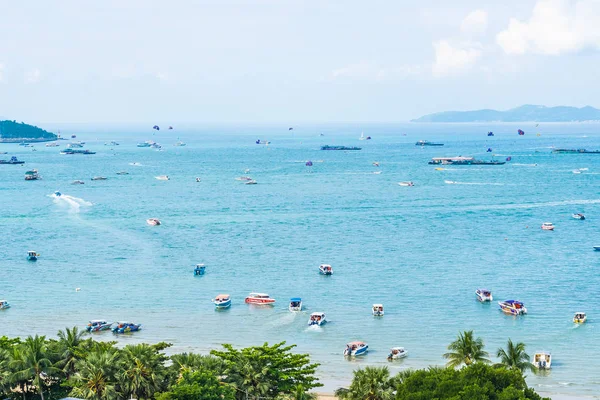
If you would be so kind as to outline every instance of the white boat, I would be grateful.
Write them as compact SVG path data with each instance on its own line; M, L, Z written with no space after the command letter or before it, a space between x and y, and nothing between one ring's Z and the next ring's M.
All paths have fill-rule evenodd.
M365 343L361 341L355 341L347 344L345 349L344 352L344 356L360 356L366 354L368 351L368 345Z
M231 305L231 299L229 294L218 294L212 301L215 306L216 309L225 309L230 307Z
M540 369L551 369L552 357L550 353L545 351L541 351L535 353L532 364L537 368Z
M67 145L68 148L83 148L83 144L85 143L79 142L72 142Z
M10 305L8 301L6 300L0 300L0 310L5 309L11 308L10 307Z
M527 313L527 310L522 302L515 300L507 300L503 302L498 302L499 305L502 311L508 314L515 315L522 315Z
M161 225L161 223L159 219L155 218L150 218L146 220L147 224L151 225L152 226L156 226Z
M402 181L404 182L399 182L398 185L406 187L410 187L415 185L414 184L412 181Z
M553 231L555 227L554 226L551 222L544 222L541 227L542 230L548 230Z
M186 143L182 142L183 141L179 141L175 143L174 146L175 146L179 147L186 146Z
M303 307L302 303L302 299L298 297L294 297L296 298L291 298L290 301L288 308L290 312L297 312L302 311L302 307Z
M245 303L250 304L266 305L270 305L275 304L276 300L272 298L267 294L265 293L261 293L253 292L249 294L249 296L245 298Z
M457 184L457 182L455 181L447 180L443 181L447 184Z
M383 316L384 314L384 308L382 304L373 304L372 308L372 312L373 316Z
M381 174L382 171L376 171L374 172L372 173L374 174Z
M93 181L107 180L107 178L105 177L100 176L96 176L90 179Z
M201 178L200 177L196 177L195 180L197 182L201 182Z
M587 316L585 312L576 312L573 318L573 322L576 323L585 323L587 320Z
M81 180L75 180L70 183L72 184L85 184L85 182Z
M163 181L167 181L170 180L169 176L167 175L158 175L160 176L156 176L155 179Z
M126 171L120 171L115 174L119 175L128 175L130 174Z
M48 143L44 146L49 147L57 147L60 145L56 142L51 142L53 143Z
M572 218L580 220L585 220L585 216L581 213L574 213L576 214L572 214Z
M313 312L310 317L308 321L308 326L320 326L327 322L326 321L325 313L321 312Z
M319 266L319 270L320 274L325 275L331 275L333 274L333 270L331 266L331 265L326 264L322 264Z
M572 173L575 174L581 174L581 171L579 170L573 170Z
M476 290L476 295L479 301L484 302L491 301L489 302L493 301L493 297L491 291L487 289L483 289L481 288Z
M387 358L390 360L405 358L408 354L404 347L395 347L391 348L390 353Z

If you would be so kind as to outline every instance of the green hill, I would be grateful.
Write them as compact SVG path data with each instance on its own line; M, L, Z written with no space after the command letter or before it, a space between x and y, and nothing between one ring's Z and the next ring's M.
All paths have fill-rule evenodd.
M549 107L538 105L525 105L505 111L499 111L490 109L486 109L470 111L450 111L442 112L426 115L411 121L414 122L442 122L449 123L456 122L460 123L469 122L569 122L596 121L600 120L600 110L589 106L581 108L563 106L553 107Z
M34 142L52 141L58 139L57 135L34 126L23 123L24 122L18 123L14 121L5 120L0 122L0 142L19 142L23 141Z

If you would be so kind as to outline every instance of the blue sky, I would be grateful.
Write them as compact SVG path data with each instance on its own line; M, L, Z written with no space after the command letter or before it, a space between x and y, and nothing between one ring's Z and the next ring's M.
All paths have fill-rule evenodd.
M506 109L523 104L599 106L600 24L600 0L441 1L267 0L123 1L39 0L27 2L3 1L0 14L0 117L31 122L245 122L266 123L270 122L405 121L430 112L484 108Z

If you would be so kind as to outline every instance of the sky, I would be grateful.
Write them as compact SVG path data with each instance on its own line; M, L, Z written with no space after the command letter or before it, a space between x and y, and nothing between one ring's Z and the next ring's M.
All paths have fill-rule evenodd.
M395 0L126 0L83 1L79 0L34 0L25 2L0 0L0 118L36 123L117 123L190 122L204 123L353 122L403 122L431 112L487 108L507 109L524 104L591 106L600 107L600 0L423 0L417 1Z

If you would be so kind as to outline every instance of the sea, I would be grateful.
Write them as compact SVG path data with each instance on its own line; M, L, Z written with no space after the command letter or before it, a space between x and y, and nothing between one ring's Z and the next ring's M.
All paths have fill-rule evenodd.
M84 328L90 318L143 323L142 331L117 337L110 332L93 334L97 340L115 340L120 344L166 341L173 345L168 352L207 352L229 342L240 347L285 341L321 364L318 371L326 392L349 384L354 370L368 365L387 366L391 372L444 364L443 353L461 331L470 330L483 339L492 360L508 339L525 342L529 355L542 350L552 352L552 370L542 374L527 373L527 382L543 393L594 395L600 393L600 253L592 248L600 244L600 154L554 154L552 148L600 149L600 123L547 124L374 124L338 124L256 125L175 125L173 130L148 126L49 126L71 140L59 140L60 146L0 144L1 158L19 157L25 165L0 165L0 298L10 301L12 308L0 311L0 335L23 336L38 334L54 337L59 329L75 326ZM504 165L476 166L428 166L431 157L460 156L509 161ZM516 299L524 302L529 314L519 317L502 314L496 300ZM342 356L346 342L363 340L370 346L368 355L350 361ZM277 300L274 306L254 306L243 303L249 292L265 292ZM58 152L72 141L82 141L95 155L62 155ZM210 300L220 293L231 294L233 304L229 310L216 311ZM387 362L390 347L404 346L410 355L401 361ZM325 312L328 323L318 328L306 326L311 312ZM484 305L475 299L476 288L490 288L495 300ZM302 297L305 311L291 314L287 308L290 297ZM360 146L361 151L320 151L322 145ZM576 326L571 319L578 310L588 313L588 323ZM373 303L383 303L386 316L377 318L370 313ZM24 172L36 168L43 179L25 182ZM320 276L318 266L324 262L333 266L333 276ZM415 146L420 139L444 143L440 148ZM163 145L161 150L135 146L148 139ZM206 275L196 277L192 271L197 263L206 264ZM37 263L26 260L29 249L40 253ZM148 226L147 218L160 218L161 226ZM541 230L543 222L553 222L555 231ZM256 179L257 185L245 185L240 176ZM584 222L571 217L573 213L585 213ZM400 181L413 181L413 187L399 186ZM358 140L362 132L372 140ZM168 182L155 179L168 174ZM91 181L97 175L108 179Z

